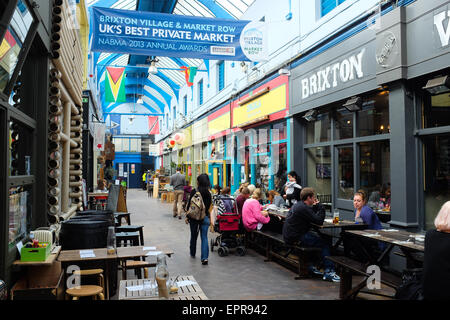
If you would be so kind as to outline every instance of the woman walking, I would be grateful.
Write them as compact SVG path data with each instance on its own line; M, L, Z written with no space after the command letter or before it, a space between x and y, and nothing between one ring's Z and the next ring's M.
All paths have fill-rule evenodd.
M205 213L205 217L202 221L191 219L187 217L187 222L189 223L191 232L190 247L190 256L195 259L198 235L200 231L201 243L201 261L204 266L208 264L209 249L208 240L208 228L212 226L211 221L212 199L210 188L210 182L209 178L207 174L202 174L197 177L197 191L195 188L191 191L186 210L188 213L191 203L192 197L198 192L200 193L204 206Z

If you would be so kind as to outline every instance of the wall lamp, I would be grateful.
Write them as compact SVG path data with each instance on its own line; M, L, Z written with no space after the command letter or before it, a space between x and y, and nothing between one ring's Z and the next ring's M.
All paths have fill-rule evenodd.
M349 111L352 112L360 111L362 108L362 99L359 97L353 97L348 100L347 101L343 106L344 107Z
M426 90L431 94L434 95L440 94L446 92L450 90L450 77L447 75L428 80L426 86L422 88Z
M317 110L316 110L312 109L314 110L310 110L302 117L309 122L314 121L317 119L317 114L318 114Z

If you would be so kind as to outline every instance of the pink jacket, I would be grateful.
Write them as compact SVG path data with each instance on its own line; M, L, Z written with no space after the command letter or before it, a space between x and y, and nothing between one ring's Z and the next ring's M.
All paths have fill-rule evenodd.
M243 203L242 216L244 226L247 231L254 231L257 227L258 223L266 224L270 221L270 217L266 217L262 215L261 211L263 208L257 200L253 199L249 199Z

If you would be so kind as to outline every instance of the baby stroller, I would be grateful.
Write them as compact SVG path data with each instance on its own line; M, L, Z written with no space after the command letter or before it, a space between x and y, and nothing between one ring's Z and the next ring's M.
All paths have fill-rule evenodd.
M229 255L230 249L236 249L236 254L242 256L246 253L244 241L244 233L241 221L241 214L237 212L237 207L234 198L222 196L214 196L213 201L214 204L217 208L217 216L214 225L214 231L220 234L216 239L211 239L211 251L214 251L214 247L218 246L218 253L221 257Z

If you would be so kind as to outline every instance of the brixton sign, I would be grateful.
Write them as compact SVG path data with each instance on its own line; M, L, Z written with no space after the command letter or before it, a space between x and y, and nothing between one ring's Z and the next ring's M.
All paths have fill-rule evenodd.
M359 79L364 76L363 69L363 59L366 49L364 48L356 54L337 62L333 63L302 79L301 84L302 99L305 99L316 94L327 91L329 89L337 87L341 83L345 83L354 79Z

